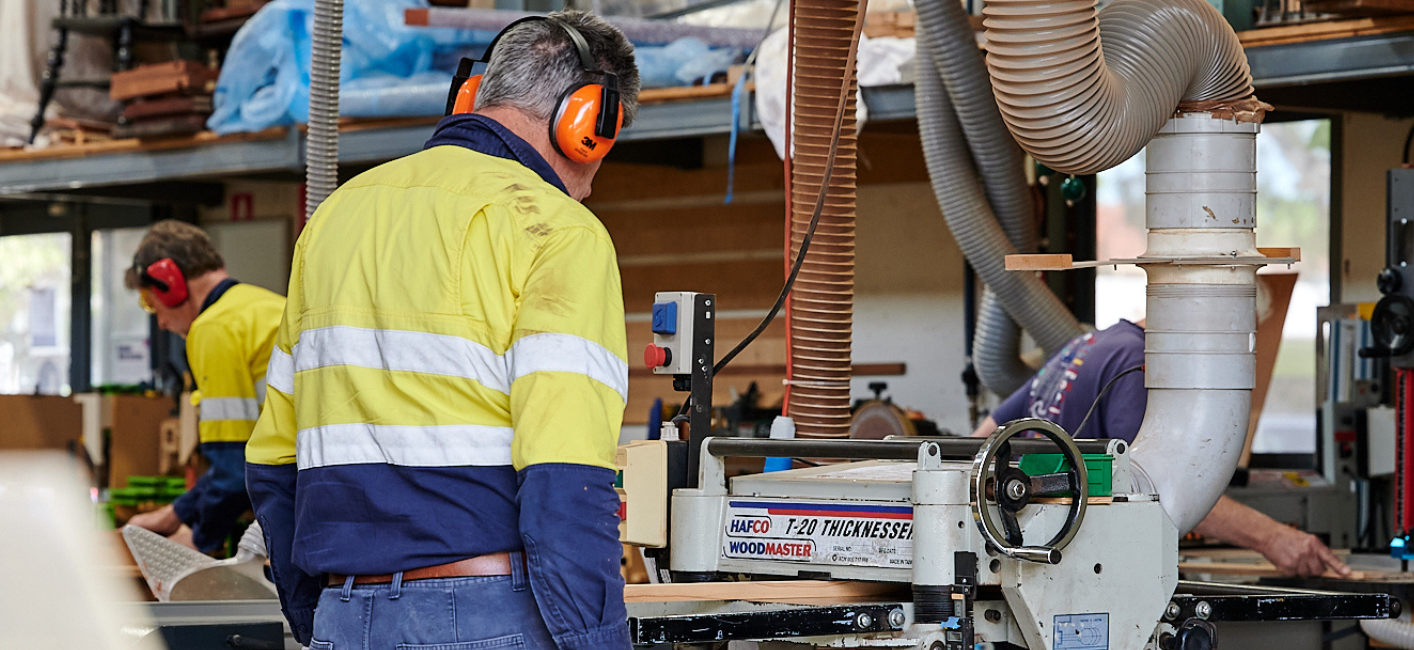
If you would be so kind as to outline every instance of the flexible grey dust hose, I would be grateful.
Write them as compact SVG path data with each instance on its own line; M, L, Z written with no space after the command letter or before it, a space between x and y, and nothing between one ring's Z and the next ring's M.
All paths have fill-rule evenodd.
M954 111L934 63L927 31L919 37L918 78L915 88L917 112L921 139L932 185L945 219L959 246L985 284L1000 295L1008 297L1007 310L1010 315L1034 334L1051 328L1070 328L1064 331L1079 332L1079 326L1074 317L1035 274L1005 271L1004 256L1016 252L993 215L978 181Z
M1222 15L1204 0L1117 0L1096 15L1094 0L987 0L984 10L988 53L986 61L1004 120L1019 143L1038 160L1061 173L1091 174L1113 167L1137 153L1173 115L1180 102L1222 104L1248 99L1252 96L1251 75L1242 46Z
M1037 232L1030 192L1025 176L1020 150L1001 119L985 65L963 6L950 0L919 0L916 5L920 24L920 39L927 39L934 69L939 70L993 212L1016 252L1034 253L1037 245ZM1009 297L997 294L990 286L984 290L971 354L980 380L991 391L1006 396L1028 380L1033 370L1022 362L1018 353L1022 334L1004 309ZM1028 324L1028 330L1049 355L1082 331L1078 326L1071 328L1063 321Z
M977 318L971 355L978 378L988 390L1003 397L1008 396L1027 382L1036 371L1022 360L1020 353L1022 330L1006 311L996 293L989 288L985 288L982 294Z

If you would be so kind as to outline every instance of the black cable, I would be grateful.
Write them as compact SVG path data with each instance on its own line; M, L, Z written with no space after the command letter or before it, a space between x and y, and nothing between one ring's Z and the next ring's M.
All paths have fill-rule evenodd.
M1403 149L1402 163L1407 166L1410 162L1410 153L1411 143L1414 143L1414 125L1411 125L1404 142Z
M791 271L776 301L758 326L730 351L713 365L712 374L716 375L767 328L782 308L802 268L810 245L822 214L834 168L848 100L848 96L854 72L864 9L861 7L847 59L825 167L823 177L810 222ZM688 412L691 401L690 397L684 403L679 415Z
M1081 422L1070 436L1073 438L1079 438L1081 432L1092 416L1101 400L1118 380L1132 373L1142 371L1145 365L1141 365L1130 368L1118 374L1109 380L1098 394L1092 403Z
M857 36L850 51L832 132L829 153L826 163L823 178L809 224L790 274L776 301L758 326L730 351L713 365L713 375L717 374L768 327L783 306L801 270L821 216L833 172L840 139L858 42Z

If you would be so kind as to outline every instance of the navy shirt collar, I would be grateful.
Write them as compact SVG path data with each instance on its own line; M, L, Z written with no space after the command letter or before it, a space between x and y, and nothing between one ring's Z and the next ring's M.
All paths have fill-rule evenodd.
M488 155L516 161L537 174L548 183L568 195L567 189L557 174L545 159L527 142L493 119L480 114L456 114L442 119L438 124L432 137L424 144L424 149L445 145L461 146Z
M226 278L210 291L203 302L199 313L205 311L217 302L229 288L240 283L232 278Z

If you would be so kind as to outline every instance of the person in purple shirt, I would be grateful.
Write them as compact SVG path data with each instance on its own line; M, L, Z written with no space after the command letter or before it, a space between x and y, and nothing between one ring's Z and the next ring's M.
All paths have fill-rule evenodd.
M1001 423L1029 416L1053 421L1078 438L1117 438L1133 443L1142 422L1147 401L1142 372L1144 361L1144 320L1135 323L1123 320L1111 327L1077 336L1051 357L1035 376L1001 403L971 435L975 437L989 436ZM1348 576L1351 569L1315 536L1296 530L1224 495L1194 531L1203 536L1257 551L1286 575L1313 576L1329 571ZM1096 407L1088 422L1079 429L1093 403ZM1113 380L1114 384L1100 397L1105 385Z

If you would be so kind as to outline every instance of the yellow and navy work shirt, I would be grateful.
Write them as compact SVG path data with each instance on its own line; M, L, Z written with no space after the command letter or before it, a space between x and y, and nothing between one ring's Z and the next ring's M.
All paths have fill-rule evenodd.
M204 551L210 551L226 540L236 519L251 506L244 483L243 459L245 446L257 421L265 394L265 377L271 350L284 308L284 298L268 290L227 279L209 293L197 318L192 323L186 341L188 363L202 398L198 409L200 450L211 466L194 487L173 503L177 517L193 529L193 542Z
M247 450L247 479L258 518L264 529L283 606L298 640L309 643L320 574L378 575L447 563L489 553L524 551L543 619L562 650L629 648L620 565L613 463L628 387L622 292L613 244L602 224L567 192L547 163L523 140L484 115L457 115L444 120L424 151L367 171L342 186L322 204L297 241L286 313L269 363L267 405Z

